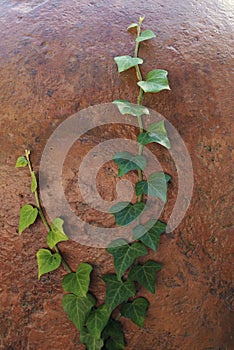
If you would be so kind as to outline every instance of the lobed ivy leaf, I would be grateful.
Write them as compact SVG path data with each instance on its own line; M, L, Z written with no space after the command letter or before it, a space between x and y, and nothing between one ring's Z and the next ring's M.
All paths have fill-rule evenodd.
M48 233L46 238L46 242L51 250L55 245L60 242L65 241L69 239L65 233L64 234L63 227L64 221L60 218L56 218L52 221L51 225L51 229Z
M141 117L143 115L148 115L149 113L149 112L148 108L141 105L133 104L126 100L116 100L112 102L118 107L119 111L122 115L129 114L137 117Z
M126 301L135 294L136 290L135 289L135 285L133 281L129 281L123 282L118 280L117 276L114 274L108 274L103 276L103 280L107 283L106 296L105 300L106 302L107 308L110 313L120 304L125 301Z
M141 87L144 92L150 92L155 93L159 92L163 90L170 90L167 77L168 73L166 70L158 69L157 69L149 72L146 77L146 81L140 81L136 84Z
M138 135L137 139L140 144L145 145L150 144L148 143L154 142L160 144L168 149L172 148L171 147L170 141L168 137L166 129L165 130L164 120L161 121L156 123L151 124L147 129L147 132L144 132Z
M19 228L19 234L23 234L21 233L27 228L34 223L38 215L38 209L33 207L32 205L26 204L27 205L23 205L20 209Z
M118 72L120 73L129 69L135 66L143 63L143 60L140 58L133 57L126 55L128 56L118 56L114 58L114 59L116 63L118 68Z
M114 263L115 269L117 273L117 278L121 281L121 277L134 261L136 258L147 254L147 251L145 247L142 243L137 242L132 244L133 245L128 244L124 239L117 239L109 244L109 245L106 249L108 253L112 254L114 259Z
M156 37L156 36L152 30L144 30L144 32L143 30L138 38L136 38L136 42L138 42L138 43L143 41L151 39Z
M108 322L110 315L110 313L107 308L106 304L99 306L98 308L90 312L90 314L88 316L86 323L87 328L89 332L94 338L99 339L103 330L106 326Z
M86 345L86 349L89 350L100 350L102 349L104 344L103 340L99 337L99 338L94 337L92 333L89 333L87 329L83 327L80 332L80 339L82 343Z
M85 297L87 294L89 288L90 280L90 274L92 270L93 269L91 265L87 263L81 263L78 267L75 273L70 273L64 276L63 280L62 281L62 285L65 291L68 292L75 294L77 296L81 297Z
M26 167L28 163L27 159L23 156L19 156L21 157L17 157L19 158L17 159L15 167L18 168L22 167Z
M35 173L33 170L31 173L31 191L33 194L36 190L38 186L37 184L37 180L35 174Z
M165 203L167 199L167 182L168 176L167 174L167 178L163 172L155 172L157 173L153 173L148 177L147 181L143 180L137 183L135 187L136 193L137 196L143 194L147 194L150 196L159 198Z
M115 216L115 220L117 224L121 226L125 226L131 223L132 222L140 215L144 208L145 204L141 202L139 203L133 204L126 202L121 202L116 204L109 209L109 213L111 213Z
M38 266L38 278L39 280L41 276L56 269L61 265L62 259L60 254L59 253L55 253L53 254L47 249L40 249L36 254Z
M137 23L134 23L130 24L127 28L128 31L129 29L137 27L139 25Z
M144 225L140 225L136 226L133 230L133 239L135 240L139 240L144 243L147 247L151 248L155 253L157 250L160 238L160 235L164 232L166 228L166 224L158 220L150 220Z
M139 169L144 170L146 166L146 160L145 156L141 155L134 155L128 152L118 152L112 159L118 166L118 177L122 176L130 171Z
M95 300L93 296L89 294L86 295L88 296L83 297L79 297L73 294L66 294L65 296L64 294L62 301L62 305L64 310L67 314L69 318L79 330L81 330L91 309L95 304Z
M161 265L152 260L148 260L147 262L142 265L135 265L131 270L128 277L128 280L135 281L139 282L139 283L152 293L156 293L155 292L156 272L160 270L161 269Z
M124 334L122 330L122 326L120 322L119 321L110 319L107 326L104 330L102 334L102 337L105 341L105 348L108 350L124 350L125 348L124 338Z
M130 318L134 323L140 327L143 327L146 313L149 306L149 302L144 298L143 297L139 297L132 302L128 302L128 303L122 305L121 310L121 314L125 317Z

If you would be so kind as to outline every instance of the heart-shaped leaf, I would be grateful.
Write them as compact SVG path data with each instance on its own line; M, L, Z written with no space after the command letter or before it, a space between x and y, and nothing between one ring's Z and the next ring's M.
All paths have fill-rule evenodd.
M155 172L157 173L153 173L148 177L147 181L143 180L137 183L135 187L137 196L143 194L147 194L150 196L159 198L165 203L167 199L167 180L168 176L166 179L164 172Z
M107 248L107 252L113 255L114 259L114 265L117 273L117 277L120 281L122 275L124 274L124 273L134 261L136 258L147 254L147 250L143 244L138 242L131 245L126 242L126 241L122 239L118 239L112 242L111 242Z
M148 260L147 262L142 265L135 265L130 272L128 278L128 280L136 281L138 282L148 290L152 293L156 293L155 292L156 272L160 270L161 269L161 265L152 260Z
M34 223L38 215L38 209L33 207L32 205L26 204L27 205L23 205L20 209L19 229L19 234L20 234L27 228L32 224Z
M41 275L52 271L56 269L61 265L62 259L60 254L59 253L55 253L53 254L47 249L40 249L36 254L38 266L38 279L40 279Z
M129 224L133 221L140 215L144 208L145 204L141 202L139 203L133 204L126 202L121 202L116 204L109 209L109 212L113 214L115 216L115 220L117 224L121 226L125 226Z
M105 298L108 311L111 312L120 304L125 301L126 301L135 294L135 286L134 282L130 281L123 282L118 280L117 276L114 274L108 274L103 276L103 280L105 281L107 285L106 294L106 298Z
M23 156L19 156L21 157L17 157L19 158L17 159L15 167L18 168L22 167L26 167L28 163L27 159Z
M160 238L160 235L164 232L166 228L166 224L158 220L150 220L144 225L140 225L136 226L133 230L133 239L135 240L139 240L144 243L147 247L151 248L155 253L157 250Z
M87 318L86 325L88 330L91 335L97 339L99 339L101 335L101 333L106 326L108 322L110 315L110 314L107 308L106 304L99 306L98 308L90 312L90 313Z
M80 297L85 297L88 291L90 282L90 274L92 270L92 266L90 264L86 263L81 263L78 267L76 271L76 273L70 273L64 276L62 283L63 288L66 292L70 292Z
M171 147L170 141L168 137L166 129L165 130L164 120L163 119L162 121L152 124L147 128L147 132L140 133L137 138L138 142L143 145L146 145L152 142L154 142L160 144L168 149L172 148Z
M119 321L110 319L107 326L104 330L102 334L103 339L105 340L105 348L108 350L121 350L125 349L124 336L124 334L122 330L122 326L120 322Z
M65 233L64 234L63 227L64 221L60 218L56 218L52 221L51 226L51 230L48 232L46 240L47 243L51 250L55 245L60 242L65 241L69 239Z
M137 43L138 41L138 43L143 41L151 39L156 37L156 36L152 30L144 30L136 40Z
M115 61L118 67L118 71L119 73L127 70L135 66L143 63L143 60L141 58L137 58L133 57L126 55L128 56L118 56L114 58Z
M132 170L137 170L139 169L144 170L146 166L146 160L145 156L141 155L134 155L128 152L119 152L113 157L113 161L118 165L118 175L119 177L122 176Z
M119 111L122 115L129 114L134 116L139 117L143 115L148 115L149 113L149 112L148 108L141 105L133 104L128 101L124 100L116 100L112 102L118 107Z
M95 304L95 300L92 295L89 294L85 297L79 297L73 294L66 294L65 296L64 294L62 301L62 305L64 310L67 314L69 318L79 330L81 330L91 309Z
M150 92L155 93L159 92L163 90L170 90L167 77L168 73L166 70L157 69L149 72L146 77L146 81L140 81L136 84L141 87L144 92Z
M92 333L89 332L86 328L82 328L80 332L80 339L82 343L86 345L86 349L89 350L100 350L102 349L104 344L103 340L99 337L99 338L94 337Z
M146 313L149 306L149 302L144 298L140 297L131 302L129 302L127 303L122 305L121 310L121 314L125 317L129 318L136 324L140 327L143 327Z

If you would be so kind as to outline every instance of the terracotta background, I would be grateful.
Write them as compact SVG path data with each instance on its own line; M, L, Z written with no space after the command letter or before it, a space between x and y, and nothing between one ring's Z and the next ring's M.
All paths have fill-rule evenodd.
M128 349L149 350L227 350L234 349L231 314L233 306L232 266L233 216L232 205L233 173L231 168L232 142L231 132L233 103L232 52L233 7L230 0L181 1L165 0L90 1L54 0L15 1L3 0L0 4L0 88L1 148L0 152L1 180L1 238L0 242L1 274L1 350L28 350L83 349L76 330L61 309L62 290L61 286L62 270L46 275L38 283L35 253L45 243L45 229L39 222L20 237L17 232L19 209L22 204L34 201L29 188L30 179L26 170L14 168L16 158L27 148L31 148L34 167L38 172L41 153L49 136L62 121L77 111L92 105L111 101L118 98L136 99L135 77L133 69L119 77L113 59L115 55L132 54L133 38L126 30L127 25L137 20L142 13L146 15L145 26L154 30L158 35L157 39L143 44L139 53L145 59L144 74L151 68L163 68L169 71L171 91L145 97L145 104L163 114L177 129L183 138L191 155L194 169L194 193L189 209L184 220L172 235L163 235L157 255L151 257L163 263L164 269L158 274L156 295L141 291L152 302L143 330L123 319ZM95 266L94 279L98 282L91 288L103 300L104 286L100 276L112 269L110 257L104 250L86 247L72 241L61 245L61 249L74 269L81 261L88 261ZM101 194L107 199L112 197L115 186L116 168L111 164L102 170L98 179ZM71 204L78 202L76 210L82 210L82 205L71 190L76 181L76 170L70 156L63 172L67 197ZM162 149L158 155L167 170L175 176L170 187L169 203L165 215L169 215L174 199L176 188L176 174L172 161ZM88 149L109 135L106 131L97 130L81 142L77 158L81 159ZM123 134L133 138L133 132L120 127L110 131L111 137ZM91 213L90 220L95 222L95 213Z

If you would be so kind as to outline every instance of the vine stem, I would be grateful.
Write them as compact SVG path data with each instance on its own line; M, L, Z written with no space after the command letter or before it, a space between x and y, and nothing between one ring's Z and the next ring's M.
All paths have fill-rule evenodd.
M39 196L37 188L36 189L34 193L35 197L35 200L38 208L38 212L41 218L43 223L45 226L47 230L47 232L51 231L51 228L48 222L47 221L42 209L40 202ZM69 265L65 260L57 245L55 245L54 248L55 251L60 254L60 255L62 259L62 263L65 269L70 273L72 272L72 270ZM29 150L25 150L25 156L27 160L28 164L29 172L30 170L30 175L33 176L34 172L32 168L32 167L29 155L30 155L30 151Z

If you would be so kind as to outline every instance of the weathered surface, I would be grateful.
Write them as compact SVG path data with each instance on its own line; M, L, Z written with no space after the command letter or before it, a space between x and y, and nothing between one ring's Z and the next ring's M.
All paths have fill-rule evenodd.
M19 237L17 231L19 208L24 202L34 202L29 190L29 177L25 170L14 170L16 157L27 147L31 149L33 163L37 171L41 154L49 136L62 121L77 111L92 105L126 97L134 102L136 95L134 72L130 71L119 77L112 57L125 53L131 55L133 47L131 36L126 30L126 26L142 14L146 14L146 24L158 34L157 40L143 44L140 53L146 60L144 72L153 67L169 69L171 91L145 97L145 104L165 115L181 134L188 148L193 162L195 181L194 194L186 217L172 236L163 236L156 258L163 263L164 268L158 275L156 296L143 292L151 303L145 326L142 330L124 320L128 349L161 350L187 349L202 350L234 349L231 328L232 294L232 238L233 231L231 154L232 150L231 126L233 103L231 96L233 88L230 72L232 66L231 33L233 22L231 0L186 1L152 0L145 2L132 0L122 1L49 1L32 1L0 1L0 42L1 64L0 78L1 142L1 249L1 350L12 350L83 349L77 332L61 309L62 290L61 285L62 270L41 278L38 283L35 253L44 244L45 230L39 223ZM74 242L68 242L60 247L74 268L82 261L87 261L95 266L94 280L98 282L92 287L102 301L104 293L104 284L101 280L101 274L111 270L110 258L103 249L96 249L82 246ZM101 193L107 200L112 198L115 185L112 175L117 169L111 165L108 173L102 170L98 179L98 184ZM67 197L74 204L74 195L70 189L75 180L75 170L68 158L63 178L68 182ZM88 137L88 146L81 142L79 158L98 141L99 131ZM131 131L125 131L121 126L111 131L111 136L125 134L131 137ZM169 159L165 166L173 175L173 163ZM162 165L166 154L161 153ZM92 216L94 222L99 218Z

